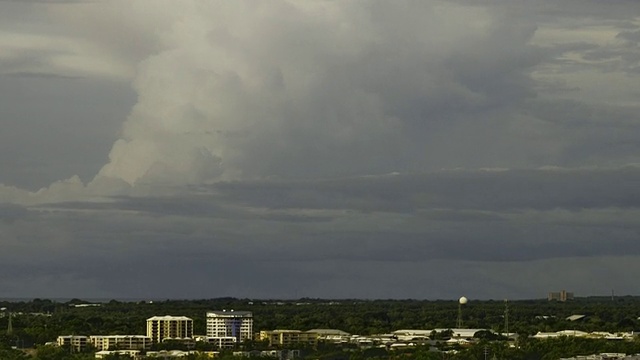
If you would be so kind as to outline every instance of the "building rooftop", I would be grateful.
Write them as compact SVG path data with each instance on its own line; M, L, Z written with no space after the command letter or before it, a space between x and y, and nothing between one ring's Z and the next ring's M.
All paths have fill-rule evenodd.
M571 321L575 321L583 319L587 316L585 315L579 314L575 314L566 318L566 320Z
M227 310L223 310L221 311L209 311L207 312L207 316L218 316L225 317L223 316L236 317L252 317L252 312L250 311L241 311Z
M158 321L177 320L182 320L182 321L186 320L191 321L192 319L188 317L182 316L174 316L167 315L163 316L155 316L147 319L147 321Z
M280 329L277 329L273 330L266 330L266 332L269 332L277 334L278 333L301 333L304 331L298 330Z
M120 339L130 339L128 338L135 339L151 339L147 336L143 335L90 335L91 338L99 338Z
M307 331L307 332L312 333L317 333L321 335L332 335L349 336L350 334L344 331L335 329L312 329Z

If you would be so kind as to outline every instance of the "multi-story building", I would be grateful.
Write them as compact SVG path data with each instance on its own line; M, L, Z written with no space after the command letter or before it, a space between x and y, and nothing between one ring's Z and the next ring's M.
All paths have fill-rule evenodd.
M66 336L58 336L57 341L57 345L63 347L69 347L75 351L79 352L85 349L87 345L88 341L88 336L72 335L68 335Z
M224 311L209 311L206 315L206 326L207 324L206 334L208 338L231 337L236 338L237 342L242 342L253 338L253 319L252 312L246 311L222 310Z
M571 292L567 292L566 290L562 290L559 292L549 292L548 296L548 300L550 301L555 300L559 301L564 302L568 300L572 300L574 298L574 294Z
M193 338L193 320L190 318L182 316L170 316L155 316L147 319L147 335L151 340L152 342L157 343L161 342L166 339L178 339Z
M151 337L140 335L96 335L89 338L91 343L98 351L105 350L150 350L152 342Z
M288 348L292 346L298 346L302 344L313 346L317 345L319 333L296 330L273 330L271 331L260 331L260 340L269 342L269 346L278 346L284 348Z

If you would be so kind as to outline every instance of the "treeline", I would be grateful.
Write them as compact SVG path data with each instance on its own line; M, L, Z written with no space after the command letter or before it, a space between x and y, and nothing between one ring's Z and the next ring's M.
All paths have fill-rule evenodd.
M86 302L77 299L67 302L58 302L46 299L36 299L24 302L0 302L0 308L6 308L0 320L0 332L8 327L8 311L14 313L12 319L13 337L23 345L27 347L53 341L60 335L80 334L85 335L146 334L146 318L158 315L184 315L194 319L194 334L206 334L206 312L210 310L234 309L252 311L254 316L254 330L292 329L305 330L317 328L331 328L343 330L352 334L367 335L385 333L401 329L446 329L455 327L458 311L458 301L384 300L337 300L307 299L281 301L226 298L197 300L172 300L148 302L125 302L112 300L97 307L73 307ZM640 329L640 299L636 297L619 297L613 300L606 298L579 298L572 301L560 302L542 300L510 301L508 305L509 331L525 335L533 335L539 331L548 332L567 329L587 331L627 332ZM505 307L504 301L470 301L463 309L463 322L465 328L479 328L505 332ZM577 322L566 320L569 315L587 315Z
M527 338L520 338L515 345L502 341L481 341L470 346L458 348L456 353L441 353L430 351L429 347L419 347L388 354L387 358L419 360L479 360L483 359L516 360L555 360L572 357L606 353L636 354L640 353L640 342L636 340L632 341L613 341L602 339L592 339L573 337L561 337L543 340ZM365 349L358 358L364 359L371 358Z

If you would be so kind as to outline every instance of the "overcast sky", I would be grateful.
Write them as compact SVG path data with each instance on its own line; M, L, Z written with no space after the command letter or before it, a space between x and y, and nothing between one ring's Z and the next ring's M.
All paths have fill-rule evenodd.
M252 298L342 298L501 299L544 298L549 291L569 290L579 296L640 293L637 280L640 263L640 2L587 0L313 1L186 1L136 0L52 1L0 1L0 297L175 298L247 297Z

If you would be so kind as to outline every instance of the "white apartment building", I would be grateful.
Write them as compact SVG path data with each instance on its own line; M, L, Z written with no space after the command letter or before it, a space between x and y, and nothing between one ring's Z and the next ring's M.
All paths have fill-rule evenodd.
M95 335L89 337L91 344L99 351L106 350L104 351L113 350L151 350L152 341L150 337L141 335Z
M235 338L239 343L253 338L253 319L252 312L246 311L223 310L221 311L209 311L206 315L206 334L208 338L226 338L231 337Z
M182 316L168 316L155 316L147 319L147 335L151 340L152 342L157 343L161 342L165 339L178 339L193 338L193 320L190 318Z

